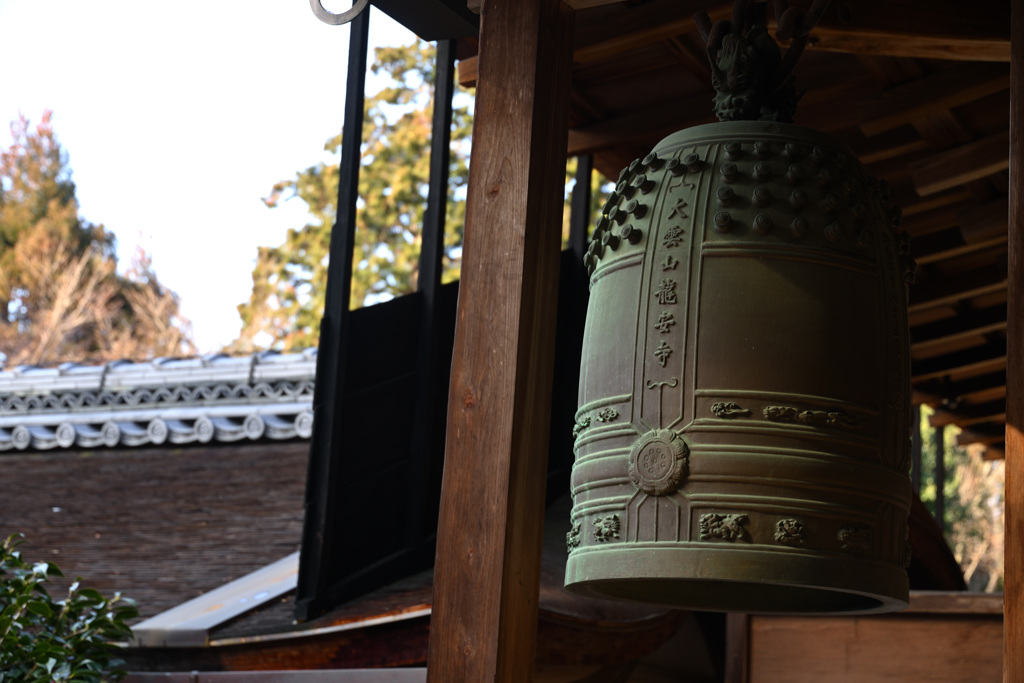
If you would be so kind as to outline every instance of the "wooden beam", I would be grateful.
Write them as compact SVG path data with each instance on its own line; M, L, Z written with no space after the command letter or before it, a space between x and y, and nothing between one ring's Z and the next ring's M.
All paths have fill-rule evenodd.
M471 88L476 86L477 76L478 58L476 55L459 60L457 66L457 76L459 85L466 88Z
M1005 411L973 418L963 419L959 419L953 423L962 429L970 428L977 424L996 423L1005 423L1006 415ZM1003 404L1005 407L1005 400Z
M1013 1L1011 10L1012 40L1010 103L1010 147L1008 297L1007 415L1005 433L1006 470L1005 475L1005 544L1004 681L1024 681L1024 186L1024 134L1021 123L1024 119L1024 4Z
M1008 62L1010 57L1010 39L1008 27L1008 2L967 3L948 1L923 3L918 0L859 0L855 3L835 3L811 34L808 48L851 53L963 61Z
M559 267L573 12L558 0L485 1L482 8L478 79L463 258L451 381L428 660L428 682L495 681L506 683L532 680L536 647L537 614L554 346Z
M998 371L1006 362L1007 352L1006 342L993 342L983 347L973 348L919 361L913 361L911 367L912 382L916 382L947 377L965 377Z
M991 373L977 376L955 382L949 382L941 380L933 380L917 383L913 388L916 402L927 403L931 405L947 400L952 401L958 400L963 396L974 394L996 386L1006 386L1006 373L1004 369Z
M859 0L855 3L834 4L811 34L808 48L851 53L966 61L1008 62L1010 53L1007 6L1001 3L920 2L916 0ZM590 44L579 45L576 55L577 62L608 58L638 46L693 30L692 14L706 4L713 20L729 18L729 4L670 0L655 0L631 7L625 16L634 15L644 21L619 22L620 29L612 36ZM586 9L612 4L611 0L567 0L573 5ZM808 2L792 2L805 7ZM605 18L599 9L598 20ZM589 18L581 15L581 24Z
M912 351L918 351L943 345L953 341L967 337L979 336L1006 329L1007 323L1006 306L995 306L984 309L966 312L956 317L918 326L911 330Z
M990 421L996 421L1005 417L1005 400L995 400L990 402L979 404L963 405L954 410L938 410L929 418L930 426L936 427L954 424L961 426L969 426L973 424L978 424Z
M965 242L969 244L985 241L1000 236L1007 236L1009 210L1008 199L1004 197L987 203L973 205L957 212L957 222Z
M1005 289L1007 285L1007 276L1001 272L1001 268L987 267L958 275L941 278L912 288L908 312L913 313L930 308L949 304Z
M1008 238L1005 234L982 241L965 244L960 229L951 228L944 231L931 234L923 238L912 240L912 255L919 266L937 262L958 257L992 248L1000 247L1006 244Z
M917 192L922 196L927 196L992 174L1008 168L1009 133L1000 133L995 135L945 151L921 161L911 164L910 171Z
M957 437L957 444L961 446L968 445L974 443L979 443L988 445L993 444L998 444L1004 442L1006 434L1005 429L1002 425L988 425L986 426L976 426L971 429L962 431ZM1008 681L1012 679L1007 678L1003 680ZM1009 497L1008 488L1006 492Z
M1005 383L999 385L990 387L987 389L963 395L963 400L972 403L982 403L997 399L1001 399L1005 401L1006 395L1006 388Z
M731 14L731 2L710 2L698 0L653 0L615 9L613 15L606 11L599 11L590 16L585 13L580 17L580 29L572 58L577 65L612 59L623 53L684 34L697 31L692 18L696 12L702 10L707 11L712 21L727 19Z
M940 208L954 205L973 200L972 195L963 188L957 188L929 196L922 199L908 184L905 188L893 187L892 194L892 201L894 205L903 207L903 214L904 220L903 225L907 225L907 218ZM875 173L870 168L870 172ZM950 225L955 225L955 221Z
M908 126L896 129L867 138L858 131L852 131L834 136L844 143L853 150L858 158L864 165L875 164L929 149L927 143L917 135L915 131Z
M865 135L872 136L913 122L924 117L976 100L1009 87L1009 76L1007 66L1000 64L961 64L894 87L873 98L862 103L860 109L863 120L860 127Z
M1003 448L991 447L986 447L982 452L982 459L988 461L1005 459L1005 451Z
M628 142L647 141L653 138L655 142L661 137L684 128L716 120L709 105L710 100L705 98L691 98L684 101L644 110L580 127L570 131L568 137L568 156L589 154Z
M900 226L911 236L911 248L915 247L916 240L925 236L957 227L956 214L947 206L941 206L921 211L913 211L919 207L913 205L904 208L904 215Z

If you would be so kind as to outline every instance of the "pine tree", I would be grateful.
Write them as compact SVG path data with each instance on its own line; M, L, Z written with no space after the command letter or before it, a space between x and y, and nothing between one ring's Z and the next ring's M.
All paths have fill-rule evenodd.
M959 429L954 426L932 427L929 419L935 412L927 406L922 406L920 427L922 448L920 497L928 510L935 516L938 487L935 464L941 456L944 470L942 518L937 520L971 590L1002 590L1003 577L1004 497L1005 470L1003 460L984 460L981 447L962 447L957 444Z
M114 235L80 217L67 156L53 131L51 112L45 112L40 123L34 127L24 115L11 124L12 145L0 153L0 365L49 364L66 361L101 361L124 357L140 358L193 352L190 331L178 312L178 298L158 281L146 255L140 253L126 275L118 275Z
M362 138L351 301L352 309L416 290L421 231L429 180L430 135L433 110L434 47L422 41L410 46L377 48L370 72L386 84L379 92L366 98ZM297 198L307 205L310 220L302 228L289 230L284 243L277 247L260 247L253 273L253 287L249 302L238 307L244 326L231 350L244 351L267 347L283 350L313 346L318 342L326 285L330 235L337 213L338 168L335 162L314 165L275 185L264 202L271 208L288 199ZM465 212L465 201L472 123L468 91L457 96L452 125L443 282L458 279ZM604 177L594 173L591 213L596 220L609 187ZM568 236L569 193L574 183L575 160L570 158L566 173L563 245ZM341 135L328 140L324 149L336 156L340 151Z
M351 304L353 308L416 290L421 233L429 176L430 135L433 107L434 47L422 41L411 46L376 48L371 74L387 83L379 92L366 98L362 140L359 194L361 201L357 209ZM306 203L310 218L304 227L289 230L282 246L259 248L253 275L253 288L249 302L238 306L244 325L234 349L247 351L258 345L284 349L308 347L317 344L323 309L330 237L337 211L338 165L320 162L275 185L265 202L271 209L286 199L297 198ZM452 149L446 223L444 277L447 282L458 277L458 262L464 218L464 201L459 201L468 176L468 144L472 123L469 105L463 104L453 111ZM326 141L325 150L336 156L340 153L341 134Z

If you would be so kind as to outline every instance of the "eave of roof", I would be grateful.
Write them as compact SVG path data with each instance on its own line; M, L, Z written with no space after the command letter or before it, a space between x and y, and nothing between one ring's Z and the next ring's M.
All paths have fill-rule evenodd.
M22 366L0 373L0 451L81 447L86 448L220 442L243 440L309 438L312 432L312 402L316 363L315 348L302 353L286 354L263 352L243 357L220 355L183 359L161 359L140 363L121 361L92 366L69 363L53 368Z

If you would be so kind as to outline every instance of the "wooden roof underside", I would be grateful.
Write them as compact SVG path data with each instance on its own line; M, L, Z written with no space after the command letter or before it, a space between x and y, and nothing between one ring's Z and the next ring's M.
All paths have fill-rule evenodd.
M806 90L794 122L829 133L850 147L873 174L889 182L894 203L903 208L903 226L912 237L912 254L920 265L910 299L914 401L936 407L933 425L956 424L962 428L960 443L985 443L990 457L1002 457L1005 419L1009 108L1010 0L969 2L892 0L833 1L796 69L797 90ZM691 17L704 8L714 20L728 17L732 4L673 0L618 2L574 0L577 8L569 140L569 154L594 154L596 167L612 179L633 159L644 156L662 137L682 128L712 122L712 88L705 48ZM471 86L476 78L475 56L459 62L460 83Z

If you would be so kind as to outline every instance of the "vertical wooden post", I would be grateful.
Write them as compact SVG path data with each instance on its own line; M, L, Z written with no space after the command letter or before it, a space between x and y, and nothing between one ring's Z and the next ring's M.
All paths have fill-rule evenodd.
M1024 554L1024 5L1015 1L1011 6L1010 148L1008 289L1006 466L1005 489L1005 525L1004 662L1004 682L1024 681Z
M361 149L361 142L370 14L368 10L358 15L350 24L345 110L341 152L336 223L332 229L324 312L321 325L313 405L314 417L305 499L306 510L296 600L296 618L302 621L315 617L330 607L329 593L330 577L325 567L330 547L335 541L335 519L327 513L327 501L344 472L343 452L337 447L340 439L335 429L335 416L344 396L350 310L352 268Z
M946 480L945 459L945 426L935 426L932 432L931 445L935 454L935 461L933 473L935 484L934 518L945 537L946 531L944 512L945 505L944 490Z
M912 488L916 496L920 495L922 475L921 471L922 463L921 405L914 405L912 408L912 415L913 427L911 433L911 476Z
M445 461L435 571L428 667L428 681L530 681L534 664L554 338L572 40L572 11L556 0L487 0L482 7L478 80L455 345L451 377Z

